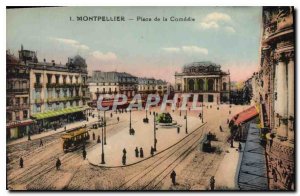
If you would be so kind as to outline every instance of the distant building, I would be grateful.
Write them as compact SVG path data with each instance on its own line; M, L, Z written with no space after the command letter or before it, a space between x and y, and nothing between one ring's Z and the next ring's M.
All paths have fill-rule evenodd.
M198 93L198 101L201 102L228 103L230 99L230 72L225 72L221 70L221 66L211 62L195 62L184 65L182 73L175 73L175 92L180 93L190 93L194 95Z
M170 84L169 84L165 81L159 79L159 80L152 78L140 77L142 78L138 78L138 91L142 96L146 96L149 94L156 94L162 96L165 94L170 94Z
M30 119L30 102L29 97L30 91L29 87L30 83L29 78L29 68L22 63L15 57L7 51L6 56L6 134L8 139L23 137L23 136L28 134L33 124L33 120Z
M138 89L138 78L130 74L123 72L110 72L94 71L91 77L89 77L88 82L89 86L89 90L91 94L91 98L94 102L94 105L98 99L100 95L109 94L123 94L131 98L136 94Z

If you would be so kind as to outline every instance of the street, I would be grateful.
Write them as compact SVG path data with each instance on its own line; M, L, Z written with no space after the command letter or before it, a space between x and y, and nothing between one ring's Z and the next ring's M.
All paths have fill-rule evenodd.
M227 119L247 108L249 106L239 106L219 105L219 110L214 104L212 108L204 106L204 123L202 124L198 116L200 111L188 111L188 130L189 134L185 134L185 119L184 121L185 110L180 117L179 111L172 112L168 107L168 111L177 121L181 125L180 136L177 136L176 129L165 129L169 132L163 132L163 128L159 128L157 132L158 142L158 150L153 157L150 158L149 147L145 148L145 155L144 160L134 160L134 156L130 156L129 154L133 154L133 150L128 151L128 162L133 164L131 166L119 167L122 165L109 160L114 158L120 161L121 150L117 155L115 148L123 146L130 148L130 146L142 145L143 141L139 144L130 144L123 138L129 136L129 112L116 114L112 112L112 117L110 117L110 111L106 112L107 126L107 145L104 145L107 161L106 165L94 165L90 163L92 159L100 161L100 154L94 153L96 148L100 152L101 145L97 144L96 140L91 140L86 144L87 160L83 160L82 155L82 150L79 149L73 152L64 153L62 149L62 144L60 138L61 133L57 133L43 137L44 146L39 147L39 139L10 144L7 148L10 163L7 164L8 170L8 187L11 191L15 189L22 190L156 190L168 190L172 189L195 190L207 190L210 177L215 175L219 165L223 158L226 150L229 146L226 139L229 135L229 130L227 124ZM136 132L142 129L150 129L153 134L153 115L148 114L149 124L140 123L145 116L145 111L132 111L132 125ZM216 134L218 141L213 141L212 145L218 149L218 153L205 153L200 150L201 142L205 134L209 131ZM174 169L177 173L176 186L172 185L169 175ZM143 138L145 146L153 144L153 138L147 135ZM76 122L82 125L98 121L97 112L95 118L89 118L89 121ZM62 165L60 170L56 170L55 165L57 158L61 159ZM91 129L90 136L94 132L97 138L101 133L101 129ZM21 155L24 160L24 168L19 168L19 158ZM152 108L151 111L159 112L159 108ZM219 129L220 124L224 128L222 133ZM116 121L119 116L120 122ZM137 138L143 136L132 136ZM99 115L103 116L103 112Z

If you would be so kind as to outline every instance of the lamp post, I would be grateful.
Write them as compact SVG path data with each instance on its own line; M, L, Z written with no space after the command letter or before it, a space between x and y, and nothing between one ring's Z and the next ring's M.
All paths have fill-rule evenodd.
M104 140L104 145L106 145L106 119L105 112L106 112L104 109L104 138L103 142Z
M101 160L101 164L105 164L104 155L104 148L103 135L103 125L102 128L102 149Z
M202 123L204 123L204 119L203 121L204 117L204 113L203 111L204 109L203 108L204 106L202 101Z
M156 149L156 142L157 144L156 137L156 119L155 121L156 116L154 114L154 151L158 151Z
M187 123L187 108L186 110L186 131L185 129L186 133L187 134L188 134Z
M132 127L131 126L131 110L129 110L130 118L129 130L130 132Z

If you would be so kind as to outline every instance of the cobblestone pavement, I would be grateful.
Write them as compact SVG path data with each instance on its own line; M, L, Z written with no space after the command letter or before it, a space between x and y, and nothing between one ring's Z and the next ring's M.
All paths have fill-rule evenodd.
M130 190L141 189L156 189L171 190L175 189L188 190L203 190L207 189L208 182L211 175L214 175L220 163L224 156L224 152L229 145L225 142L229 133L226 124L227 119L246 108L248 106L235 106L221 105L218 111L214 105L212 108L205 108L204 113L204 117L206 124L192 137L167 151L140 163L132 166L117 168L103 168L90 165L87 160L83 160L81 149L70 153L63 153L61 143L59 139L55 139L47 145L31 150L30 154L24 158L24 168L19 168L18 161L12 160L7 174L8 180L8 187L12 190L73 190L111 190L126 189ZM107 126L107 138L111 137L116 134L125 127L128 127L128 113L119 114L107 119L109 126ZM200 144L203 134L209 131L217 134L218 141L211 143L219 149L220 153L204 153L200 151ZM177 186L171 185L169 174L174 169L177 174ZM61 170L55 170L55 163L58 156L62 162ZM96 145L96 141L91 140L86 146L87 150ZM141 115L135 115L133 111L132 115L133 121L141 118ZM200 111L189 111L189 115L198 115ZM101 130L92 130L97 136ZM224 132L219 131L219 125L222 125ZM120 122L115 121L118 115L120 118ZM231 114L229 116L229 110L231 110Z

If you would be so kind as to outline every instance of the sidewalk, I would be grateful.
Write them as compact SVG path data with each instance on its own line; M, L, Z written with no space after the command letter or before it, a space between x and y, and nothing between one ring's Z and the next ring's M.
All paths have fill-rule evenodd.
M266 164L265 151L264 147L260 143L259 134L259 130L256 123L251 123L249 129L246 143L241 165L241 170L240 168L238 183L241 190L257 190L255 191L264 190L268 190L268 186L267 169Z
M126 155L126 165L130 165L150 157L150 152L151 146L154 146L154 134L153 115L148 115L149 123L144 124L142 120L144 117L144 111L133 111L131 114L135 116L131 126L135 129L135 135L129 135L129 128L127 123L119 132L112 136L107 139L107 145L104 145L105 164L100 164L101 160L102 143L98 144L87 152L87 158L90 164L105 167L118 167L123 166L122 161L123 149L125 148L127 152ZM181 126L179 135L177 132L177 128L158 128L156 132L157 144L157 153L169 147L183 138L188 135L185 132L185 121L183 117L184 115L180 116L176 113L171 113L173 119ZM191 132L202 125L202 124L198 117L188 116L188 131ZM135 157L135 149L137 146L139 150L142 146L144 154L144 158Z
M238 149L239 142L234 142L234 148L232 148L228 147L228 153L226 153L222 161L219 166L215 176L216 184L216 189L225 190L238 190L239 188L237 182L238 184L238 175L242 158L245 145L244 143L241 143L242 147L242 151L241 152L237 151Z
M31 141L46 137L47 136L53 135L57 133L64 132L64 127L63 127L56 129L56 131L52 130L47 130L49 131L42 132L38 134L34 134L29 137L31 137ZM95 118L89 117L89 121L84 120L82 121L71 123L66 125L66 130L71 129L77 127L85 125L83 124L88 124L93 123L98 121L98 117L99 116L95 115ZM7 146L8 146L12 145L17 144L28 141L28 137L27 135L23 137L18 139L7 141Z

